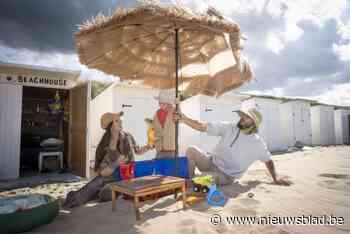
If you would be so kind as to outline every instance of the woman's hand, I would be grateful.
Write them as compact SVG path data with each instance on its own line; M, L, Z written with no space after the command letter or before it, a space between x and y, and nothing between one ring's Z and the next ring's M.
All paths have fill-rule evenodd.
M136 149L135 153L139 155L141 155L152 149L152 147L148 145L144 145L146 146L138 147L140 148Z

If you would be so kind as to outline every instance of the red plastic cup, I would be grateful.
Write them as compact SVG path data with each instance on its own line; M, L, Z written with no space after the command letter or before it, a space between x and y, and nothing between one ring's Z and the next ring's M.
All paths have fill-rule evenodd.
M135 174L134 172L135 168L135 164L136 163L132 162L128 164L121 163L119 167L121 179L123 180L127 180L130 179L135 178Z

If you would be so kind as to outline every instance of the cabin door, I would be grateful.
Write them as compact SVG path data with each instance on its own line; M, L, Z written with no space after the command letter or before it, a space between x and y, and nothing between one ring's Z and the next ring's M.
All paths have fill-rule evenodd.
M88 127L87 123L88 123L89 92L89 83L85 83L70 90L70 128L69 161L69 165L74 174L85 177L89 177L88 162L89 162L88 157Z

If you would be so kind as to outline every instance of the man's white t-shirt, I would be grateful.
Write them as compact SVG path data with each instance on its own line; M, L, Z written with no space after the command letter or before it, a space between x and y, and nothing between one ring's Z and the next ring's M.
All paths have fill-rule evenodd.
M235 178L240 178L243 174L254 161L258 160L265 162L270 160L271 155L263 139L258 134L252 134L248 135L241 132L237 125L237 122L224 122L208 123L207 128L207 134L213 136L219 136L221 137L219 142L214 149L212 161L224 173Z

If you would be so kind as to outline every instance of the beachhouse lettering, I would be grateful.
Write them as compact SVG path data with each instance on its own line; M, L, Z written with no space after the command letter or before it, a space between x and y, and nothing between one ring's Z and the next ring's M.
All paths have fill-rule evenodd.
M1 74L0 72L0 83L12 84L17 85L27 86L40 87L52 88L69 89L73 87L74 86L74 82L68 79L63 79L59 77L50 77L31 75L22 75L24 74L19 75Z
M59 86L66 87L67 85L67 80L60 80L52 79L41 77L33 77L19 76L17 77L17 81L18 83L29 84L46 85L55 86Z

